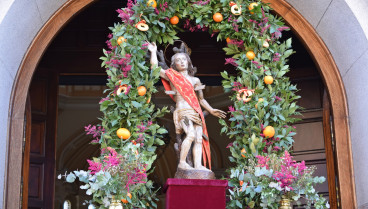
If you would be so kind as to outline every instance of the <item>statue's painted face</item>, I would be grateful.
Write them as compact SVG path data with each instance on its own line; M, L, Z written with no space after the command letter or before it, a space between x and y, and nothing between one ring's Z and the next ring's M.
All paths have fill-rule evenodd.
M183 71L188 69L188 61L186 56L184 55L186 54L178 54L175 58L174 63L175 61L175 66L178 71Z

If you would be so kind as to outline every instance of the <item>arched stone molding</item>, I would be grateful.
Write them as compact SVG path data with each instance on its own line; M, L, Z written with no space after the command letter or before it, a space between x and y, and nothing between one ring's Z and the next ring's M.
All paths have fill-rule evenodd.
M350 168L352 172L348 175L356 178L349 182L342 182L347 186L352 185L351 190L347 191L341 188L347 194L354 191L354 185L356 192L356 199L351 198L352 201L356 201L355 205L345 207L348 208L364 208L368 207L368 180L366 177L368 174L368 167L366 163L368 156L366 149L368 145L365 139L364 131L368 124L367 118L368 114L365 107L368 107L368 99L361 97L366 94L368 87L366 80L368 73L365 66L368 66L368 23L367 14L368 4L366 1L341 0L330 0L326 1L312 0L308 1L288 0L290 8L283 11L277 10L286 20L290 24L294 22L293 29L301 38L306 43L305 45L310 51L324 78L326 86L329 88L329 94L338 94L338 90L334 86L330 86L327 80L334 80L319 63L325 59L322 54L317 54L314 52L318 49L312 41L302 37L310 34L298 34L302 30L307 32L306 28L310 28L315 31L328 49L328 57L335 60L341 83L345 87L348 105L344 114L337 113L335 108L333 108L335 119L335 130L340 131L340 125L350 125L350 131L345 138L343 133L339 139L346 140L346 143L340 145L339 153L351 156L349 161L348 158L342 159L338 156L339 163L346 165L346 163L351 163ZM294 10L297 10L309 22L298 23ZM338 122L336 117L346 117L345 122ZM340 180L344 181L348 176L340 174ZM273 2L279 4L279 1L267 0L269 2ZM336 102L332 101L332 105L336 107ZM350 152L346 150L350 146ZM346 174L348 174L348 168L346 168ZM354 162L354 170L352 162Z
M32 76L41 57L45 50L57 33L65 24L69 20L77 13L94 0L69 0L59 8L59 2L55 1L48 1L38 2L42 5L47 5L51 8L43 10L42 12L35 1L28 2L20 1L15 1L10 9L8 13L14 12L12 9L20 11L16 15L23 17L21 18L16 17L12 18L13 24L20 24L20 27L33 27L29 34L23 34L21 30L13 32L32 37L36 29L40 30L30 44L29 48L23 48L27 42L23 44L18 40L17 44L13 45L16 50L18 45L20 52L12 56L1 50L0 55L5 55L1 58L9 58L9 60L14 60L13 66L4 69L7 72L0 72L10 76L4 80L14 80L12 91L10 98L10 105L7 144L7 155L5 168L4 197L3 208L19 208L20 202L21 175L22 163L22 146L24 121L25 101ZM50 11L54 11L58 8L56 12L43 26L42 20ZM19 14L23 14L22 7L27 15L27 10L38 11L37 14L30 14L26 17ZM6 29L1 29L0 34L1 40L7 40L3 34ZM26 18L36 18L37 20L31 19L27 22L18 22L18 19L28 19ZM18 59L22 59L23 55L21 52L26 53L20 65L19 70L17 65L20 61L17 64ZM11 69L18 69L14 78L13 79ZM4 61L0 60L0 64L3 65ZM1 88L2 92L7 89ZM16 37L13 38L16 42Z
M1 104L3 108L0 112L0 127L7 128L7 137L3 131L0 137L7 140L0 141L0 153L4 153L7 148L6 161L0 162L0 172L2 173L5 169L4 198L3 208L19 208L22 155L22 146L25 103L27 91L34 71L41 56L52 39L59 30L74 14L94 0L70 0L60 7L64 1L54 0L25 1L15 0L1 24L0 33L0 40L10 41L5 48L0 49L0 71L2 75L0 89ZM355 194L348 117L347 105L344 87L339 71L344 79L349 99L349 106L357 107L361 109L368 100L351 102L359 98L359 94L354 93L355 87L361 83L359 93L366 89L368 85L361 80L355 85L353 81L360 78L360 66L367 66L368 55L367 50L368 43L366 37L361 35L363 32L359 25L351 30L342 30L343 26L334 20L344 18L349 20L348 15L356 21L354 16L350 9L343 0L330 0L328 4L324 5L319 0L304 1L288 0L295 8L290 5L283 0L264 0L274 3L273 7L293 28L301 38L305 42L321 71L326 83L332 103L336 133L336 139L340 144L337 150L339 154L338 159L341 190L347 193L346 196L342 196L342 208L356 208ZM352 138L357 141L356 149L362 161L366 161L368 157L362 150L366 146L360 147L359 143L364 139L358 128L366 127L367 123L359 120L368 114L364 112L361 117L358 112L350 108L352 127ZM305 17L304 8L310 8L320 11L321 4L325 8L316 24L312 26L298 13L297 8ZM368 173L366 166L357 176L357 185L359 193L365 194L363 187L367 187L368 183L365 177ZM368 197L360 196L358 200L359 206L368 201ZM317 46L311 45L317 41L322 50L316 50ZM48 18L58 7L59 9L50 19ZM342 17L334 18L333 13ZM45 7L40 9L40 5L48 5ZM9 90L13 84L11 96ZM335 34L338 38L329 37ZM296 6L302 4L301 9ZM323 42L317 34L322 37ZM11 23L15 25L13 29ZM350 40L346 41L347 36Z
M295 9L291 5L284 1L274 0L267 0L264 2L269 2L278 14L283 17L300 39L301 41L305 43L305 47L309 50L311 55L320 71L329 95L331 101L332 111L334 116L333 118L334 134L336 142L336 153L339 180L341 204L342 208L356 208L355 183L354 178L352 152L348 118L348 113L347 100L343 83L339 69L336 64L331 53L312 25ZM316 25L318 26L321 22Z

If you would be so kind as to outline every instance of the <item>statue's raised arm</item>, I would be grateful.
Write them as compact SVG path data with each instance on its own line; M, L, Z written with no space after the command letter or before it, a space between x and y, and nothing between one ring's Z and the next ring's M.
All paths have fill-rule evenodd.
M148 49L151 53L150 64L151 62L151 69L156 68L154 67L158 67L157 51L157 47L156 43L152 42L152 43L147 42L148 44ZM160 77L164 78L165 80L169 80L167 76L166 75L165 70L161 68L160 73Z

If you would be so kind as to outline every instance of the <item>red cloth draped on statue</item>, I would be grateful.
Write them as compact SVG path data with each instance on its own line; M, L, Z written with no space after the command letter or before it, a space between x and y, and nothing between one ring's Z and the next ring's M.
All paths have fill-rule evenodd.
M188 104L196 111L200 114L202 122L203 133L208 137L208 134L204 118L203 113L201 108L196 94L192 85L190 81L189 81L180 73L171 68L165 71L165 72L170 81L175 87L177 90L183 97ZM204 165L205 167L208 159L209 168L211 169L211 160L210 147L209 140L207 140L203 138L202 143L202 152ZM162 79L163 84L166 90L170 92L171 88L169 81ZM169 96L175 101L172 95Z

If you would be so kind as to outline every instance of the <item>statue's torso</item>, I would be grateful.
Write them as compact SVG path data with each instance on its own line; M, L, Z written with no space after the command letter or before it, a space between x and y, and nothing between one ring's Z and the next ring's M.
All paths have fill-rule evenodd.
M176 92L175 97L174 95L176 102L176 110L183 109L193 109L184 98L183 95L180 94L172 83L170 83L172 90ZM198 78L191 76L188 75L184 77L190 82L193 87L194 88L198 79Z

